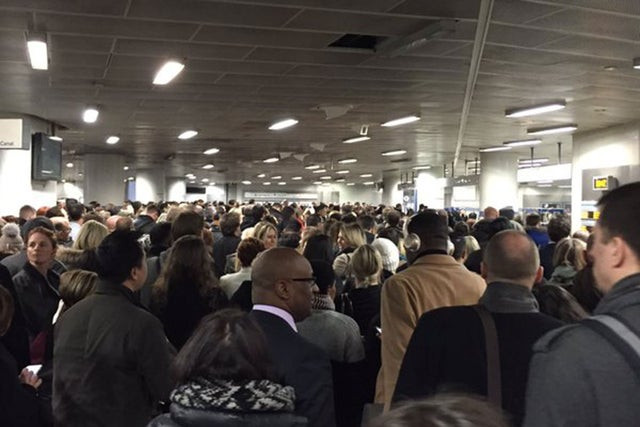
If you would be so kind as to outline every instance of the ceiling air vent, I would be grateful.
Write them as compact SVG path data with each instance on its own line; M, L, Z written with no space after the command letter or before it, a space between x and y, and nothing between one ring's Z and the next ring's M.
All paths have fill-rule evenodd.
M376 36L371 35L353 34L346 34L329 44L329 47L341 48L374 50L377 44L378 44L386 39L386 37Z

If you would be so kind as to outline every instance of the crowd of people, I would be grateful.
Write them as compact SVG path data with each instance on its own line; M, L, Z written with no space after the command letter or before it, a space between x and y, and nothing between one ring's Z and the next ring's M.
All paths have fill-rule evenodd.
M558 213L544 225L537 213L518 218L513 209L488 207L478 215L419 207L417 212L402 212L402 207L363 204L220 202L85 204L72 200L37 209L27 205L0 220L0 425L13 426L345 426L623 426L637 423L640 364L640 229L634 213L640 210L640 183L632 183L606 193L599 202L600 216L595 229L573 233L569 217Z

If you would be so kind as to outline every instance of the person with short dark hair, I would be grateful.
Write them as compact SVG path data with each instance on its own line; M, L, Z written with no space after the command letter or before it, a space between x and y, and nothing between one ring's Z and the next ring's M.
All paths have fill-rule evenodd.
M376 226L375 219L370 215L362 215L357 218L357 222L365 232L366 242L367 244L371 244L375 238L375 234Z
M36 217L36 209L29 205L23 205L19 210L19 224L21 227L28 221Z
M172 240L171 235L172 223L166 222L159 222L154 225L151 229L149 233L150 241L151 245L149 249L148 255L151 257L158 256L163 252L168 249L171 245Z
M137 240L137 233L130 231L114 231L102 241L96 252L100 268L98 285L94 293L76 304L58 319L55 330L54 354L53 414L56 424L68 426L103 425L136 426L144 425L149 421L158 402L167 398L170 388L168 372L170 348L160 321L137 304L134 294L144 284L147 272L144 252Z
M501 380L502 408L512 416L516 426L520 425L524 414L525 391L529 362L532 355L531 347L544 333L563 325L560 321L539 313L537 301L531 291L534 284L542 277L537 248L534 243L525 233L509 229L493 236L486 248L481 271L487 283L486 290L480 299L478 309L472 306L446 307L429 311L422 315L412 336L403 360L394 395L394 400L414 399L434 394L444 387L449 390L488 396L488 375L485 337L483 323L477 311L481 310L490 317L497 331Z
M317 234L308 238L304 246L303 255L308 260L321 260L333 264L334 259L335 257L333 245L329 236L325 234Z
M137 217L133 224L134 229L142 234L149 234L151 230L156 223L161 212L157 205L150 203L145 208L144 212Z
M571 231L571 223L569 215L560 214L552 217L547 225L547 231L550 240L548 244L539 249L541 266L544 268L544 278L548 280L550 279L554 269L553 260L553 255L555 251L556 244L561 240L569 236Z
M540 248L545 247L549 242L549 236L546 231L541 225L541 216L537 213L531 213L526 216L525 221L525 230L528 235L533 239L539 249Z
M252 318L241 311L226 309L205 317L177 356L174 365L174 369L177 385L171 394L171 411L154 419L148 427L167 427L201 425L224 425L302 427L306 425L306 420L294 414L295 393L293 387L284 385L274 376L266 339L260 328Z
M216 276L219 278L223 275L226 263L226 257L235 252L240 241L240 215L235 213L225 213L220 220L220 228L222 233L222 237L214 242L213 255Z
M640 387L636 365L638 358L635 347L640 327L640 223L636 215L640 209L640 182L632 182L606 193L598 203L600 215L593 232L594 242L590 254L593 258L593 272L598 286L604 295L594 312L595 317L547 334L535 344L528 385L525 427L550 426L627 426L636 425L640 416L640 407L637 403Z
M72 240L75 241L78 233L83 222L83 216L85 213L85 208L82 204L78 203L69 203L66 207L67 214L71 231L70 235Z
M237 259L240 264L240 269L238 272L224 275L220 278L220 286L230 300L245 281L251 281L251 265L253 261L259 253L265 250L264 242L256 238L248 238L241 241L237 249Z

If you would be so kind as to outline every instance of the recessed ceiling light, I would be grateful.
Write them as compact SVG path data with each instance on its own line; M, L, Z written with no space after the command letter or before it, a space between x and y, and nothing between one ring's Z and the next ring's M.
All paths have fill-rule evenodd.
M638 57L633 59L633 68L636 69L640 70L640 57Z
M506 146L514 147L521 146L528 146L540 144L543 141L539 139L530 139L528 140L521 140L507 141L502 143Z
M286 182L280 182L277 184L281 186L286 185Z
M124 166L123 169L124 170L126 171L129 170L129 166Z
M358 137L353 137L345 139L342 142L347 144L360 142L369 140L372 139L368 136L356 136Z
M60 142L64 141L62 140L64 139L58 136L50 136L49 139Z
M407 151L405 150L393 150L389 151L383 152L380 154L383 156L392 156L406 154Z
M347 164L356 163L357 161L357 159L353 158L348 158L339 160L338 159L338 163L341 164Z
M274 163L279 161L279 158L277 157L271 157L269 158L265 159L264 158L263 163Z
M78 173L78 176L81 177L83 176L83 173Z
M333 177L329 176L323 176L318 179L322 180L329 180Z
M263 182L263 185L267 186L271 185L271 182L266 181L268 182Z
M166 85L176 77L184 68L184 64L175 60L171 60L166 62L158 71L154 77L153 84L158 85Z
M606 71L613 71L617 70L617 67L612 65L607 65L609 66L605 66L602 68Z
M326 169L319 169L315 170L311 173L317 174L321 173L325 173L326 171Z
M195 137L198 133L198 131L194 130L188 130L183 132L177 137L182 140L186 140Z
M212 164L206 164L202 166L202 169L210 169L214 168L214 165Z
M267 175L263 173L259 174L258 173L257 178L263 178Z
M334 173L338 174L348 174L351 172L348 170L339 170Z
M66 167L69 168L73 168L74 164L72 162L68 162L67 164L66 162Z
M369 173L364 173L366 174L361 174L360 177L365 178L372 177L373 175Z
M555 181L551 180L540 180L536 182L538 183L536 184L551 184Z
M210 181L209 186L215 186L215 182L211 182Z
M304 167L306 168L304 169L311 170L318 169L321 167L318 165L309 165Z
M299 121L294 119L290 118L272 124L268 129L271 130L279 130L287 128L296 125Z
M119 142L120 138L117 136L110 136L106 139L106 143L112 145L116 144Z
M513 147L507 146L498 146L494 147L488 147L479 149L479 152L484 153L491 152L504 151L509 150Z
M345 184L348 186L353 186L356 184L352 182Z
M420 120L419 116L412 115L410 116L404 117L392 120L386 122L381 124L381 126L386 127L392 127L410 123Z
M244 180L240 182L244 185L249 185L253 182L246 180Z
M209 179L208 178L205 178L201 179L201 182L205 182L203 183L209 182Z
M211 148L204 151L203 154L207 155L211 155L216 154L221 150L217 148Z
M320 185L324 183L321 181L316 181L312 183L315 185Z
M302 177L300 176L294 176L296 177L292 177L291 180L302 180Z
M126 179L129 181L133 181L134 179L135 178L131 176Z
M363 182L364 185L373 185L374 183L374 181L366 181L368 182Z
M278 175L276 176L272 176L271 179L276 180L278 180L282 178L282 177Z
M564 133L572 132L578 129L576 124L566 124L564 125L556 126L540 128L533 128L527 129L527 135L537 136Z
M83 113L83 121L86 123L94 123L96 122L99 115L99 112L97 108L93 107L88 107L90 108L85 109Z
M549 103L529 107L509 109L505 111L505 117L510 118L517 118L541 114L554 111L560 110L566 108L566 103L564 100L560 100Z
M31 65L34 70L48 70L48 63L47 44L43 35L39 38L34 37L30 38L27 42L28 52Z
M429 165L426 165L422 166L417 166L413 167L413 170L426 170L431 169L431 166Z
M197 182L194 180L188 182L191 184L195 184Z
M339 178L341 179L336 179L335 182L339 182L339 183L347 181L343 178Z

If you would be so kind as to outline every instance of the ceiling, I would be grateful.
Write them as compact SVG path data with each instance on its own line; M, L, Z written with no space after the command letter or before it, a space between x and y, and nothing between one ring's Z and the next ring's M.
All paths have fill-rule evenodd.
M122 0L0 0L0 111L39 116L67 129L56 133L64 138L65 161L74 160L77 166L67 173L80 173L83 152L111 152L125 154L132 168L165 168L166 174L178 176L191 171L221 183L252 179L260 172L288 179L298 174L310 181L317 177L302 166L317 162L330 170L349 169L348 180L359 182L361 173L405 172L417 165L432 165L440 169L454 159L480 8L480 0L268 0L230 1ZM580 132L637 120L640 103L640 72L631 68L632 59L640 54L640 2L636 0L495 0L464 133L457 173L464 171L464 160L478 157L478 148L525 137L527 128L577 122ZM384 37L392 43L444 18L456 20L455 30L400 56L390 57L368 50L327 47L347 33ZM49 43L49 71L32 71L26 53L26 31L46 32ZM567 109L523 119L505 119L504 110L558 99L566 99ZM169 58L186 58L186 70L167 86L153 86L152 79L159 66ZM571 137L547 137L535 153L555 158L558 140L564 142L563 156L570 156ZM422 121L395 128L381 128L379 123L409 114L420 114ZM97 124L84 124L81 119L84 107L97 104L101 112ZM292 128L277 132L266 129L272 122L294 116L300 123ZM358 134L362 125L368 125L371 141L344 145L340 140ZM381 157L381 151L403 148L409 152L399 158ZM176 138L185 129L197 129L200 135L186 142ZM325 107L343 108L344 114L328 120ZM110 147L103 142L108 135L120 135L120 143ZM349 156L359 161L344 168L335 161ZM279 154L282 161L267 166L261 160ZM211 147L221 148L217 155L204 156L201 151ZM207 172L199 168L207 162L216 166ZM525 158L530 153L525 147L519 151Z

